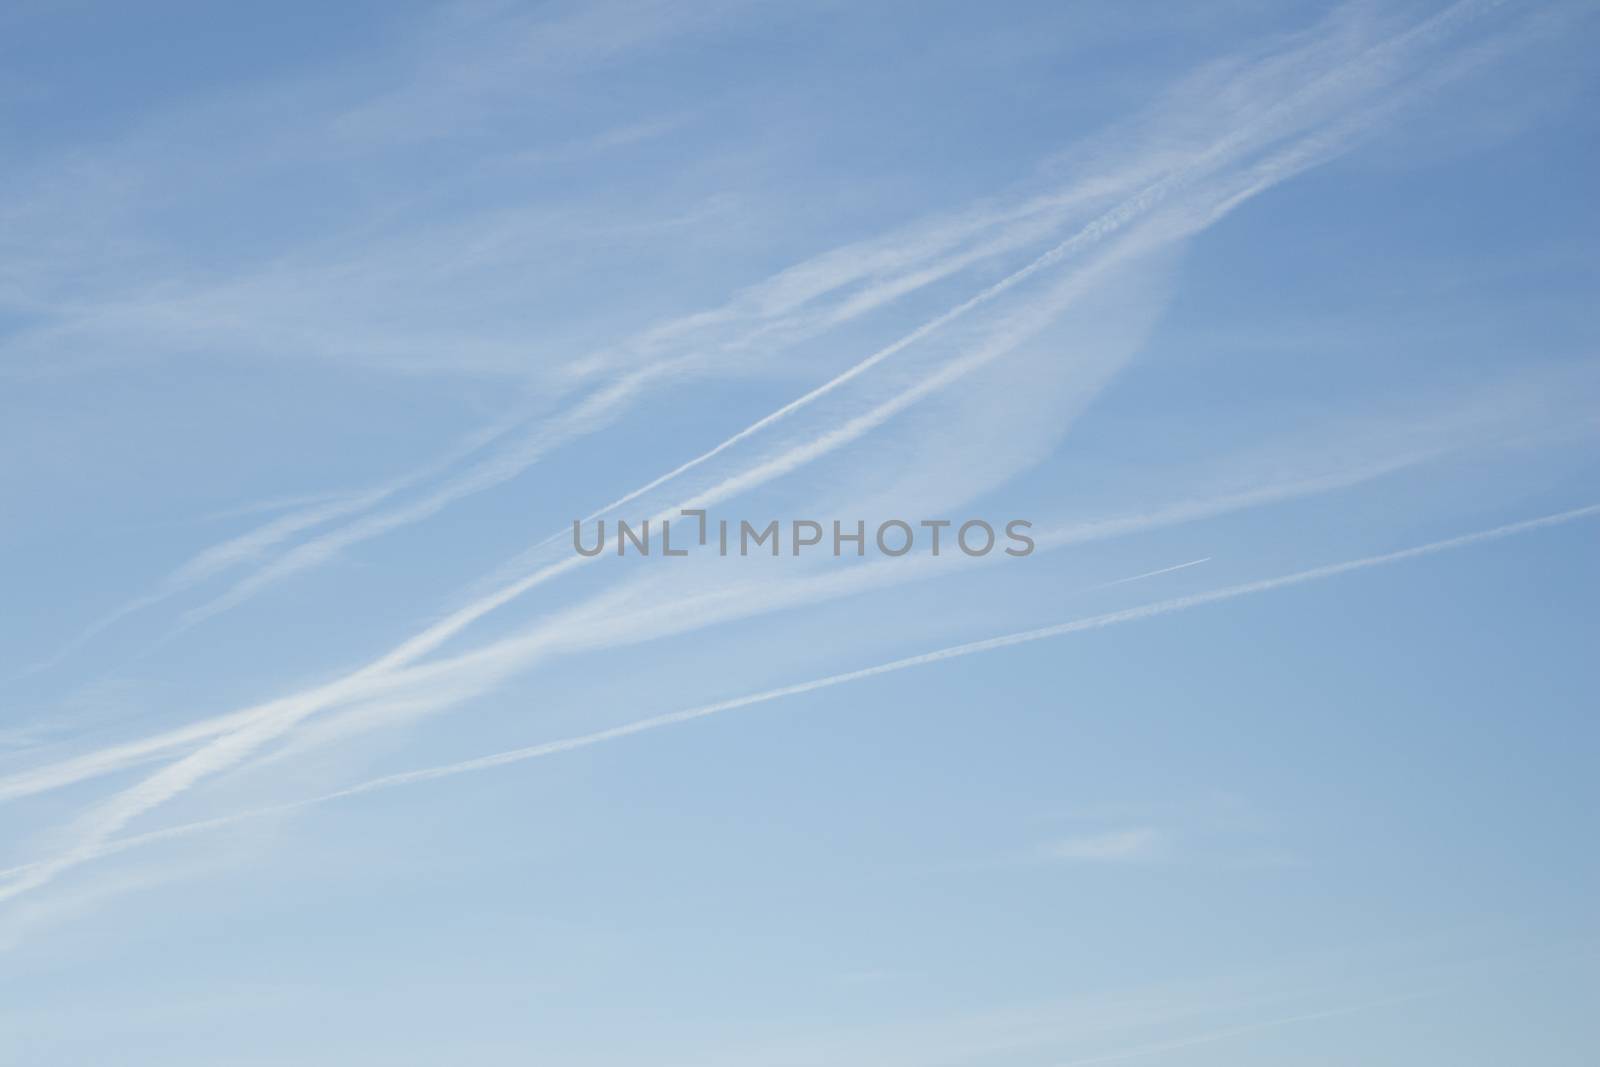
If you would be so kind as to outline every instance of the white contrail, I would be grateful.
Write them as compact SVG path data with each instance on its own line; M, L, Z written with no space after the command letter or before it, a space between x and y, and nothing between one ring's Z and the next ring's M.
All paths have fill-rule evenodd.
M1510 537L1600 514L1599 503L1387 553L1342 562L1066 622L947 647L867 667L634 721L602 730L433 767L387 775L315 797L191 823L98 844L70 857L73 864L224 826L242 820L289 812L339 799L489 769L587 747L712 716L875 677L996 650L1176 613L1205 605L1297 585ZM0 902L34 886L29 878L61 861L45 860L0 871L0 877L20 879L17 884L0 888Z
M1264 116L1213 143L1189 165L1154 182L1019 269L887 345L818 386L664 474L591 512L581 521L588 522L630 502L702 464L828 394L930 334L1001 295L1088 244L1092 244L1146 212L1190 180L1284 132L1273 125L1316 102L1318 94L1335 91L1351 80L1359 81L1369 67L1382 68L1402 48L1440 33L1453 23L1469 19L1496 3L1479 0L1462 0L1403 33L1365 49L1354 58L1289 93L1269 107ZM1277 174L1239 192L1218 210L1225 211L1284 177Z
M1101 588L1106 588L1163 575L1193 567L1210 561L1212 557L1208 556L1160 569L1112 581L1104 584Z
M358 692L363 684L426 653L484 615L550 577L582 564L588 557L573 557L527 576L463 608L363 668L332 683L264 705L260 718L171 764L86 814L72 825L80 845L0 893L0 900L40 885L92 853L134 819L190 788L193 784L234 765L318 711ZM1297 135L1314 116L1301 113L1338 101L1326 99L1346 89L1362 92L1391 87L1404 48L1483 8L1482 4L1464 1L1392 38L1366 48L1276 98L1263 117L1249 122L1211 144L1191 163L1102 216L1050 252L996 285L1011 286L1080 247L1123 229L1178 190L1255 150ZM783 474L859 437L918 400L1006 351L1005 343L992 343L987 349L947 364L869 412L721 482L686 506L713 502ZM1227 194L1185 217L1174 213L1175 229L1154 243L1180 239L1198 232L1249 196L1329 153L1323 138L1312 138L1313 153L1295 146L1232 177L1219 192ZM1057 291L1075 298L1071 280Z
M662 509L649 518L656 523L677 517L681 509L701 509L785 475L862 437L912 406L1013 350L1084 295L1096 275L1144 252L1194 235L1249 198L1322 159L1333 151L1322 139L1307 139L1316 146L1316 152L1285 152L1241 173L1223 187L1215 203L1188 219L1178 218L1174 229L1136 237L1066 278L1028 314L1016 316L1009 329L968 355L949 361L863 413L726 478L686 500ZM580 521L589 521L635 499L730 448L852 380L889 357L1076 252L1091 248L1131 226L1197 174L1220 165L1220 146L1237 139L1237 135L1224 138L1202 155L1208 166L1196 165L1164 178L1105 213L1028 264L960 304L935 317L826 382L744 428L711 449L595 511ZM540 569L484 600L484 610L471 615L475 619L551 578L598 557L579 557ZM565 531L547 537L538 547L546 546L565 535Z
M692 314L651 329L620 347L634 355L686 347L691 355L657 360L598 388L565 413L419 499L380 513L362 514L495 442L528 417L524 414L500 420L411 472L367 490L265 502L213 514L214 518L299 504L304 507L200 552L169 575L158 588L103 615L49 657L18 672L17 678L50 668L121 620L257 558L300 532L353 516L362 517L291 548L205 603L186 612L164 641L201 621L240 604L273 583L326 562L349 547L434 515L455 501L485 491L520 474L558 446L593 431L617 415L650 384L673 376L703 358L709 330L751 320L759 325L719 347L733 352L779 333L786 344L868 313L899 297L1057 229L1066 213L1092 199L1109 197L1145 175L1135 170L996 211L972 212L825 252L751 287L720 309ZM841 307L796 314L822 297L848 289L865 278L877 282L841 299ZM577 364L591 372L608 361L595 355ZM985 242L973 239L997 228L1003 232Z
M703 509L789 473L864 436L907 409L1013 350L1087 293L1097 274L1152 250L1194 236L1251 197L1334 154L1336 150L1327 137L1310 136L1226 180L1209 201L1187 214L1175 208L1165 219L1169 226L1131 231L1130 237L1068 277L1027 313L1015 316L1008 327L975 351L948 362L883 401L871 409L726 478L688 500L652 515L652 521L674 518L680 509ZM1169 189L1162 183L1120 206L985 293L1022 278L1082 247L1091 247L1107 235L1129 228L1168 194ZM807 396L836 385L865 366L864 361ZM981 294L961 306L962 310L986 295ZM744 430L723 444L743 439Z
M280 513L333 501L349 494L345 491L329 490L269 498L216 509L193 517L187 521L198 523L220 522L231 519L271 513Z
M251 561L301 532L362 512L419 483L424 482L492 443L519 422L520 418L504 418L476 431L433 459L382 484L360 491L329 494L305 507L277 517L249 531L203 549L167 575L157 588L104 614L45 659L26 667L13 678L19 678L54 667L107 629L126 618Z
M1300 478L1250 490L1182 502L1151 511L1113 518L1084 521L1043 529L1036 536L1038 551L1047 551L1174 526L1286 500L1348 488L1431 460L1449 449L1434 447L1399 454L1336 473ZM182 749L242 726L264 713L262 704L133 741L109 746L85 754L0 778L0 802L45 792L144 763L177 749ZM452 628L442 632L430 628L419 636L424 645L398 648L391 653L385 668L402 667L471 621L453 616ZM535 585L554 572L576 565L569 560L524 579ZM498 592L504 600L514 597L526 586L516 583Z
M915 230L827 252L749 289L722 309L692 314L654 328L621 347L636 354L686 349L688 354L661 357L595 389L562 414L418 500L365 517L305 542L183 616L179 631L233 607L285 577L325 563L349 547L432 516L458 500L483 492L520 475L555 449L598 430L616 418L650 386L680 376L709 359L703 350L740 351L764 339L777 338L768 348L779 348L867 313L900 297L1058 229L1066 212L1086 200L1106 197L1143 176L1136 171L1019 204L1005 211L970 213L954 221L938 220ZM868 277L880 280L842 301L840 308L803 312L806 305ZM714 345L711 331L745 320L758 323L741 337ZM605 360L600 355L578 361L586 375ZM974 236L995 228L1005 228L991 240L971 243ZM922 261L965 243L969 246L927 263ZM842 254L856 249L857 258Z
M1484 4L1465 0L1394 37L1370 46L1276 99L1263 115L1213 142L1192 161L1109 210L1030 263L728 439L700 457L601 509L608 510L627 502L855 378L894 353L1079 250L1121 230L1197 178L1258 147L1294 133L1298 113L1326 102L1322 98L1348 87L1375 88L1365 82L1387 80L1398 52L1481 10ZM1010 346L1002 340L986 349L950 363L893 396L870 411L725 480L685 502L661 510L653 519L674 518L681 507L704 507L789 472L860 437L908 407L1008 351ZM576 556L541 567L461 608L391 655L402 662L428 651L479 619L547 581L597 558ZM1182 239L1211 224L1246 198L1297 172L1332 151L1318 139L1316 154L1299 157L1292 151L1245 171L1219 202L1154 243ZM1070 281L1055 299L1069 301L1080 295Z
M225 714L138 740L110 746L78 756L0 778L0 803L49 791L147 762L169 751L198 743L246 724L261 713L257 707Z

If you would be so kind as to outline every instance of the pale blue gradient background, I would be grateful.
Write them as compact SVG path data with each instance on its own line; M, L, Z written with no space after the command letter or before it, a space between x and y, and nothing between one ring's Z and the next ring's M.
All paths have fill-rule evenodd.
M132 1064L1318 1064L1587 1065L1597 1058L1597 517L1506 538L1175 614L894 673L532 761L261 817L84 863L0 903L0 1062ZM0 789L20 775L333 680L543 559L524 553L566 523L690 459L1015 269L1072 228L943 275L832 329L733 348L689 330L683 351L705 361L508 476L221 604L233 583L328 530L418 498L475 462L468 456L123 615L207 547L426 467L490 424L511 426L475 456L502 454L618 375L573 369L663 323L725 305L797 262L1167 158L1260 101L1191 92L1303 41L1382 41L1443 5L787 4L121 5L23 2L0 14L0 494ZM1281 498L826 600L760 610L766 583L835 575L852 564L646 561L593 567L536 589L444 644L440 658L484 647L620 590L619 618L748 579L750 614L530 662L492 684L373 722L322 716L131 821L129 834L300 800L384 775L561 738L963 642L1434 541L1600 502L1596 18L1585 4L1506 5L1389 74L1402 86L1471 52L1475 65L1353 132L1335 157L1266 189L1206 229L1138 259L1012 354L849 445L718 509L731 517L982 516L1091 524L1288 484ZM100 805L189 750L0 803L0 868L60 855ZM803 414L778 445L823 431L1025 313L1032 290L958 324ZM1052 376L1105 355L1104 381ZM1251 85L1292 85L1303 64Z

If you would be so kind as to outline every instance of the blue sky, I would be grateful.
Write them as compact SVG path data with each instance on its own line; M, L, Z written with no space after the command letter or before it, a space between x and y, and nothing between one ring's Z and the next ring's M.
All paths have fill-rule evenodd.
M11 5L0 17L0 493L0 707L0 1060L22 1064L904 1065L1593 1063L1597 961L1595 596L1599 521L1595 15L1587 4L696 4ZM1032 555L795 556L578 557L573 519L646 520L698 506L733 522L1031 521Z

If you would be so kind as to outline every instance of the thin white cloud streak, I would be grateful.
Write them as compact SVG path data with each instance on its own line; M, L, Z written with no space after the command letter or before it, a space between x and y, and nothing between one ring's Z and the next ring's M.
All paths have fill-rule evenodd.
M703 464L838 389L898 353L1025 280L1063 256L1067 247L1081 242L1082 233L976 295L917 327L890 344L879 349L839 374L749 425L706 451L647 483L591 512L583 521L589 521L614 510ZM700 497L695 499L688 507L699 506ZM715 489L706 499L716 499Z
M696 579L686 593L644 581L637 590L598 595L586 607L564 613L530 632L462 656L458 663L480 658L487 670L492 662L547 655L557 649L570 652L648 640L738 618L860 593L883 586L953 573L958 568L992 565L994 559L933 559L925 551L918 556L867 563L818 576L770 579L721 586ZM1469 443L1478 443L1486 428L1483 414L1473 402L1440 418L1407 417L1406 450L1317 475L1281 480L1252 489L1180 502L1166 507L1108 519L1050 523L1035 531L1037 547L1045 551L1217 517L1241 510L1353 487L1450 455ZM1380 429L1379 439L1394 435Z
M1046 298L1013 317L973 353L949 361L871 409L722 480L682 502L663 508L651 516L652 523L675 518L681 509L704 509L792 472L861 438L921 401L1015 349L1083 297L1102 273L1162 246L1191 237L1255 194L1323 159L1333 150L1318 140L1313 151L1297 148L1274 156L1225 184L1217 201L1188 212L1168 212L1168 226L1133 230L1127 243L1112 248L1055 286ZM1103 215L1021 269L919 327L816 388L746 427L706 452L588 515L586 522L630 502L746 440L856 378L893 355L1054 264L1131 226L1141 214L1156 207L1172 182L1163 181ZM581 557L542 568L502 591L516 590L508 596L492 595L484 600L485 614L534 587L597 557ZM545 539L544 546L563 536L564 532Z
M366 509L443 473L506 434L525 416L517 415L500 419L468 435L440 455L380 485L339 499L330 504L292 514L200 553L174 573L170 583L185 587L256 558L266 549L273 547L294 534Z
M681 509L704 509L794 471L870 433L900 413L1016 348L1084 296L1101 273L1163 246L1194 236L1254 195L1326 158L1335 150L1321 138L1309 138L1225 183L1214 201L1172 211L1141 228L1132 230L1126 243L1112 247L1053 288L1045 299L1007 321L1006 326L973 353L950 361L869 410L724 479L683 502L655 513L653 520L670 519ZM1041 269L1126 227L1161 196L1149 191L1097 220L1023 269L901 339L920 339L931 324L941 326ZM611 510L739 442L899 351L898 341L680 467L601 510Z
M1159 509L1106 519L1049 524L1035 535L1041 551L1134 534L1359 485L1458 452L1464 439L1476 439L1488 431L1517 438L1516 428L1502 425L1507 395L1527 392L1501 384L1491 390L1493 402L1486 405L1475 395L1452 405L1445 414L1421 418L1410 405L1402 441L1410 449L1326 474L1278 480L1264 487L1182 502ZM92 753L0 779L0 802L62 787L131 767L194 745L246 722L259 711L250 709L142 740L108 747ZM724 615L730 609L747 614L867 589L887 581L911 580L917 576L904 569L931 561L906 560L903 568L891 573L880 567L862 567L847 575L831 575L811 588L798 592L783 586L742 589L720 599ZM1518 427L1530 412L1548 412L1547 389L1541 388L1512 406ZM1395 437L1394 427L1362 425L1353 431L1357 439L1388 442ZM1281 473L1282 459L1275 459L1273 473ZM1267 471L1249 473L1249 479L1265 476ZM1564 391L1572 384L1563 379L1557 383ZM1282 450L1275 447L1269 451L1277 458ZM706 618L724 617L713 611ZM1321 444L1312 453L1328 450Z
M518 476L555 449L611 423L653 383L686 373L693 356L645 367L593 392L564 414L417 501L364 518L294 547L208 602L183 614L179 631L240 604L274 583L329 561L349 547L432 516L456 501L492 488ZM135 610L157 603L221 569L251 557L295 531L365 508L394 494L400 486L384 488L350 502L285 518L200 556L175 576L161 592L131 603L95 625L81 641ZM795 454L776 467L749 472L740 485L721 488L713 499L720 499L803 464L865 431L857 429L847 437L833 437L809 454ZM874 425L998 355L1021 339L1020 335L1006 345L960 367L876 412ZM913 282L919 287L984 257L996 254L1013 241L1002 241L923 270ZM854 298L851 316L911 288L890 282L879 292ZM951 320L949 313L903 340L902 348ZM786 406L785 414L849 379L841 376L822 389ZM719 447L719 453L775 419L771 416ZM681 472L675 472L630 495L631 499ZM1037 320L1041 324L1060 311L1058 306ZM843 317L841 313L828 313L835 323ZM852 370L862 372L870 364L862 363ZM885 350L870 359L886 358ZM420 480L413 475L404 484ZM513 598L530 586L519 588Z
M854 316L981 260L1026 243L1060 222L1064 210L1143 180L1153 167L1144 160L1114 179L1101 178L1079 189L1036 200L1009 211L963 217L881 245L841 249L781 273L726 309L698 314L648 332L635 346L650 351L662 338L707 344L697 330L739 317L739 305L757 308L757 317L786 312L865 277L890 273L877 287L851 297L842 309L822 313L811 327L792 331L803 334ZM1028 264L690 460L589 514L586 521L623 505L705 463L863 375L872 368L1080 250L1099 243L1198 178L1292 129L1296 109L1316 109L1323 97L1380 74L1398 49L1440 33L1484 7L1463 2L1280 97L1260 116L1234 130ZM418 501L331 532L301 545L181 618L179 631L239 604L273 583L331 560L346 548L435 514L453 502L515 478L557 446L611 422L648 382L678 375L689 356L638 371L595 392L554 423ZM719 484L683 506L701 507L793 470L858 438L927 396L1009 351L1028 334L1020 330L1007 342L951 364L866 415ZM1321 135L1271 160L1188 225L1164 240L1179 240L1207 226L1252 196L1339 151L1355 131L1347 119L1338 135ZM927 266L917 256L942 254L990 226L1032 217L1043 218ZM71 648L126 615L194 584L193 576L179 575L175 586L132 603L96 623ZM1081 293L1075 292L1033 319L1038 329ZM1238 81L1275 73L1285 60L1275 56ZM1319 41L1295 53L1302 58L1314 57L1327 46ZM768 323L744 338L744 346L776 326Z
M758 355L770 356L783 345L811 336L885 306L900 297L994 257L1044 239L1094 203L1113 200L1149 179L1158 162L1138 157L1110 173L1088 177L1068 187L1009 207L972 209L953 216L937 217L867 240L850 243L816 255L742 291L720 309L694 313L650 329L615 348L585 357L574 364L570 373L582 377L666 356L684 359L689 366L709 365L736 373L744 368L729 357L742 356L762 345ZM725 327L740 331L725 339L714 332ZM825 297L835 297L835 303L818 305Z
M432 46L406 79L392 88L350 105L315 130L317 135L338 144L391 146L455 136L464 127L526 108L526 92L542 92L576 70L594 70L678 38L703 34L722 22L737 23L737 15L750 8L720 0L686 9L654 0L581 4L568 9L499 10L498 5L453 5L430 11L417 28Z
M1392 39L1372 46L1330 72L1275 98L1263 117L1221 137L1178 170L1160 178L1019 269L925 323L832 378L664 474L591 512L585 522L610 512L701 465L845 385L886 360L966 314L1013 289L1035 275L1122 228L1198 178L1285 133L1281 122L1318 103L1319 94L1333 93L1366 75L1380 79L1372 88L1382 85L1381 68L1397 59L1395 53L1443 32L1494 5L1464 0ZM1195 230L1210 224L1248 199L1336 150L1335 146L1317 142L1315 151L1283 154L1217 203ZM1262 67L1273 70L1289 58L1278 55ZM1315 54L1322 47L1318 43L1298 54L1301 59ZM862 425L868 428L877 424L865 419Z
M0 902L20 895L72 866L139 847L219 828L242 820L289 812L344 798L501 767L613 741L734 711L947 661L1192 610L1207 605L1329 579L1338 576L1487 543L1600 515L1598 503L1394 551L1164 600L1052 625L955 645L883 663L648 718L585 734L433 767L387 775L315 797L196 822L111 841L101 840L58 857L0 871L0 876L15 879L12 885L0 887Z
M345 491L330 491L306 493L255 501L218 509L195 517L190 521L198 523L215 522L255 515L301 509L326 503L352 495Z
M1292 131L1297 110L1314 109L1342 90L1381 89L1395 74L1390 68L1404 48L1422 44L1495 5L1465 0L1393 38L1371 47L1289 92L1263 93L1274 102L1263 114L1183 160L1183 166L1159 178L1016 271L876 351L839 374L667 472L590 512L582 521L589 522L631 502L702 465L850 383L878 365L1077 252L1090 248L1153 210L1198 179ZM1023 331L1010 342L948 365L869 413L721 483L679 507L702 507L788 472L863 435L902 410L1005 353L1027 335ZM1386 100L1364 103L1370 114L1336 123L1333 131L1307 137L1261 162L1194 217L1154 245L1182 239L1209 226L1260 192L1339 153L1362 132L1361 123L1403 106L1408 94L1394 91ZM1241 78L1231 88L1316 58L1328 46L1318 40L1285 56L1274 56ZM1039 318L1040 325L1059 313L1078 294L1074 293ZM671 518L678 508L666 508L652 518ZM552 534L540 547L558 541L565 533ZM1435 73L1434 83L1445 81L1445 74Z
M1110 214L1097 220L1021 268L964 301L929 320L816 387L743 428L706 451L591 512L582 520L586 522L611 512L702 465L864 375L873 368L1065 258L1073 250L1087 246L1108 232ZM695 498L683 507L701 507L750 484L758 484L862 434L900 410L974 368L1010 350L1013 345L1003 345L982 357L954 364L883 406L836 431L837 436L820 438L804 450L795 450Z
M363 669L371 677L406 665L439 647L478 620L550 580L593 561L594 557L572 556L537 569L446 616ZM868 427L860 418L800 449L793 449L775 461L770 461L685 503L664 510L660 517L674 516L679 507L707 506L792 470L864 433ZM977 360L971 357L924 380L868 415L873 427L976 366L994 358L1029 332L1013 330L1011 336L985 350ZM1080 295L1088 279L1075 278L1065 288L1071 299ZM1053 307L1045 314L1035 314L1028 325L1035 328L1057 309ZM327 705L323 704L306 712L310 714ZM293 722L305 716L294 714Z
M867 313L895 298L1045 235L1081 203L1110 196L1145 175L1137 171L1120 176L1098 177L1072 189L1004 209L979 211L848 246L815 257L741 293L724 309L687 316L620 346L631 357L676 349L688 353L633 373L596 391L555 433L539 433L424 500L338 530L299 547L183 617L183 627L238 604L285 576L322 564L352 545L436 513L450 502L494 486L526 468L560 442L593 430L621 410L645 382L686 374L712 361L707 352L719 354L718 366L738 368L728 357L776 335L789 342ZM277 521L202 554L168 578L161 587L108 613L39 667L51 665L112 624L156 604L297 534L348 514L362 512L394 493L382 489ZM168 299L153 317L162 322L182 322L189 333L206 318L204 293L198 305ZM574 378L616 365L618 360L596 356L573 364ZM248 279L220 287L224 321L232 290L251 287ZM838 298L833 304L795 315L830 293ZM722 337L723 330L754 322L743 337ZM266 272L266 282L286 272L282 264ZM340 262L335 274L363 274ZM393 250L379 247L374 259L385 260ZM293 264L289 274L303 275L307 264ZM302 317L275 315L275 322Z
M1118 862L1147 858L1154 852L1162 835L1151 827L1136 827L1127 829L1064 839L1049 843L1041 849L1041 855L1049 859L1079 862Z
M1355 56L1275 97L1263 118L1226 134L1201 153L1199 162L1149 187L997 285L1015 285L1080 248L1127 229L1132 222L1222 166L1285 138L1298 139L1241 173L1225 177L1219 190L1199 188L1193 204L1174 203L1155 219L1166 228L1147 224L1130 231L1135 239L1112 249L1086 272L1199 232L1251 196L1327 157L1340 147L1331 136L1298 136L1320 106L1341 105L1340 90L1361 92L1390 91L1385 107L1393 107L1394 81L1406 48L1427 41L1486 9L1484 5L1464 1L1381 43L1361 49ZM588 560L577 556L539 570L464 607L357 672L328 685L267 704L262 717L166 767L75 821L73 828L79 847L0 895L0 900L45 883L132 821L208 777L239 763L257 748L285 734L303 720L351 694L363 682L425 654L473 622L539 584ZM792 471L864 435L914 403L998 357L1035 331L1060 307L1081 295L1084 277L1070 277L1052 291L1051 300L972 355L948 363L869 411L724 480L660 514L668 518L681 507L707 506ZM1341 134L1354 128L1348 118L1337 122ZM1305 56L1275 56L1277 64Z
M743 338L719 345L725 351L743 351L774 330L783 329L789 342L868 312L908 292L1035 239L1059 225L1062 213L1089 199L1103 196L1134 181L1132 174L1123 180L1099 179L1084 190L1071 190L1005 211L973 214L951 222L941 220L921 231L853 245L819 256L748 290L724 310L696 314L648 332L634 347L659 351L663 337L689 352L633 371L595 390L566 412L421 499L346 526L298 546L211 601L186 613L179 626L186 627L237 605L269 585L334 558L346 548L440 512L452 502L490 489L516 477L560 446L610 424L652 384L688 373L711 360L700 351L716 341L706 336L706 327L791 312L867 277L878 283L853 294L842 308L814 312L810 323L790 317L756 327ZM273 543L296 530L378 502L458 461L465 454L459 449L393 484L367 494L352 504L285 519L200 556L175 577L181 588ZM926 257L947 251L985 230L1012 223L1003 235L926 265ZM135 604L139 608L171 594L165 592ZM507 426L493 429L492 437L502 436Z
M737 8L703 4L691 18L657 4L594 3L569 13L462 10L476 5L448 5L448 12L389 20L398 37L385 33L350 51L336 68L197 97L151 114L135 114L120 134L99 140L92 153L73 148L48 154L31 167L15 167L0 204L0 227L15 235L16 253L0 264L0 300L60 316L124 351L142 326L171 343L215 324L200 308L167 297L198 273L174 271L156 241L116 229L130 211L147 210L195 185L225 183L242 191L236 207L249 208L251 182L293 166L297 172L344 173L353 165L384 166L392 154L436 136L452 136L493 118L522 116L518 92L545 94L580 73L579 56L605 61L671 41L692 27L709 28L713 7L731 15ZM333 286L332 299L293 306L278 302L256 303L236 318L221 308L232 341L291 336L311 342L285 350L328 351L342 341L338 315L296 316L293 311L328 311L361 286ZM620 127L560 141L565 152L604 150L650 133L634 118ZM364 237L396 200L380 195L353 204L351 232ZM137 265L139 282L131 286L121 270L83 271L83 256L100 251L117 267ZM460 176L467 178L497 153L475 148L461 155ZM393 347L400 337L371 322L364 339L380 350ZM509 128L496 146L525 146L528 132ZM58 360L61 347L47 330L38 351ZM380 247L363 267L389 266ZM210 352L219 335L212 332L197 347ZM429 249L445 259L461 245ZM315 317L306 330L285 328ZM401 201L411 207L424 197L408 195ZM225 296L235 285L209 287Z
M1449 452L1450 445L1433 445L1326 474L1296 478L1249 490L1191 500L1161 508L1113 518L1052 524L1035 533L1040 552L1116 538L1222 516L1243 510L1350 488L1426 462ZM0 802L45 792L132 767L199 743L252 721L262 710L258 705L143 739L113 746L0 779ZM863 565L847 572L810 580L802 590L783 585L745 586L701 598L713 608L703 618L714 621L730 617L729 612L748 614L861 591L879 585L936 573L933 559L905 559L891 571L884 563ZM472 621L451 617L448 629L423 631L416 644L395 649L384 664L385 670L403 667L433 650ZM527 581L534 584L577 565L574 557L528 576ZM511 638L523 643L524 655L536 655L547 647L546 639ZM510 647L506 641L455 660L480 662L493 652ZM380 687L378 674L355 697L362 699ZM522 587L514 585L498 592L506 601L519 594ZM962 557L957 566L981 565ZM686 606L675 601L677 614ZM1460 430L1453 422L1445 429Z
M454 673L478 674L497 682L545 657L649 641L739 619L863 593L870 590L994 563L992 558L932 557L925 552L916 557L875 561L824 574L695 587L689 594L655 587L650 582L603 593L524 632L448 659L410 669L409 677L419 682ZM1400 470L1438 454L1443 449L1387 458L1354 469L1171 506L1132 516L1047 527L1034 535L1038 548L1045 551L1215 517L1238 510L1349 487ZM531 586L591 560L584 557L571 557L526 577L525 583ZM357 712L350 716L366 727L373 723L370 715ZM446 622L462 628L472 620L457 615ZM522 590L511 586L497 594L508 599ZM341 726L333 722L325 732L336 736ZM436 647L441 635L429 634Z
M1181 502L1156 509L1112 518L1056 523L1042 529L1035 536L1037 548L1043 550L1108 539L1198 521L1248 509L1355 487L1421 465L1446 453L1447 449L1442 447L1397 455L1331 473L1282 481L1252 489Z
M251 722L261 712L259 706L227 714L141 740L110 746L87 754L0 779L0 802L42 793L139 765L178 749L186 748ZM1040 534L1040 547L1046 549L1108 537L1120 536L1162 526L1222 514L1233 509L1353 484L1371 475L1365 471L1332 479L1320 478L1303 484L1283 486L1220 498L1214 501L1198 501L1140 516L1075 525L1056 536ZM422 650L390 661L389 666L401 665L426 652ZM742 591L738 597L747 607L754 607Z
M1086 201L1103 198L1144 176L1139 170L1124 176L1090 181L1080 188L1037 199L1008 210L976 213L828 252L747 290L722 309L694 314L648 331L620 347L635 363L642 354L653 353L657 359L597 388L570 408L423 498L339 528L294 548L206 603L183 614L179 631L238 605L274 583L332 560L349 547L435 515L454 502L493 488L522 474L557 448L611 424L651 388L704 371L711 365L738 368L729 358L765 341L764 359L805 338L865 314L911 292L1035 240L1059 226L1066 215ZM269 544L298 529L323 523L325 516L316 512L296 525L286 521L263 528ZM420 479L413 476L339 511L361 511ZM175 588L137 602L97 625L94 630L195 583L186 579ZM572 373L586 375L621 358L598 353L575 363ZM754 321L743 336L720 340L715 329ZM805 310L810 303L841 290L845 293L836 307ZM960 249L976 235L998 228L1000 235ZM462 457L454 454L427 467L430 474ZM219 548L256 551L265 546L243 543ZM872 283L852 292L851 286L864 280Z
M203 550L168 575L156 590L133 599L104 614L46 658L19 671L18 678L54 667L82 648L101 633L128 617L161 603L211 577L253 558L296 533L372 505L385 495L376 490L353 496L348 496L275 519L245 534L234 537Z
M190 788L195 782L240 763L259 746L279 736L305 718L342 699L353 699L373 675L368 667L336 681L234 713L238 726L205 742L202 747L164 767L71 822L67 830L80 842L74 849L20 877L17 882L0 890L0 901L46 884L59 874L77 865L96 843L110 838L133 820Z
M27 936L78 918L115 898L136 892L147 891L214 872L226 861L218 857L191 857L181 865L167 862L144 869L120 872L116 878L103 880L49 897L23 901L0 920L0 953L15 949Z
M145 763L178 749L194 745L251 722L260 713L259 708L250 708L215 717L149 737L108 747L32 770L17 773L0 780L0 803L61 788Z
M1127 583L1164 575L1194 567L1210 561L1212 557L1203 557L1194 560L1105 583L1103 589Z
M154 591L127 602L105 614L47 658L24 669L18 677L54 667L110 627L132 615L163 602L213 578L249 563L299 533L365 510L413 486L433 478L509 431L518 419L502 419L466 436L450 449L431 460L384 483L362 491L336 494L315 504L278 517L254 529L204 549L169 574Z
M1189 610L1200 606L1302 584L1514 536L1600 514L1600 503L1396 551L1143 605L1073 621L957 645L873 666L655 717L577 737L542 744L436 768L387 776L332 795L341 796L502 765L591 745L735 710L944 661Z
M602 423L637 386L632 379L589 396L551 426L542 428L503 452L442 485L420 499L391 510L366 517L304 543L239 582L214 599L185 613L178 624L181 630L238 605L272 584L327 562L349 547L434 515L456 500L493 488L517 476L559 444Z

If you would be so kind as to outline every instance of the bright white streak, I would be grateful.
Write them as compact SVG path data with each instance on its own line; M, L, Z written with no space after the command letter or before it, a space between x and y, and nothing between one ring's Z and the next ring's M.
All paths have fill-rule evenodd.
M80 862L269 815L285 813L347 797L489 769L590 746L792 696L966 656L1175 613L1213 603L1315 581L1514 536L1600 514L1599 503L1391 552L1347 561L1052 625L952 646L880 664L635 721L610 728L448 764L378 777L346 788L307 799L260 808L110 841L73 857ZM19 877L52 864L48 859L0 871L0 877ZM0 890L0 901L15 894L15 890Z

